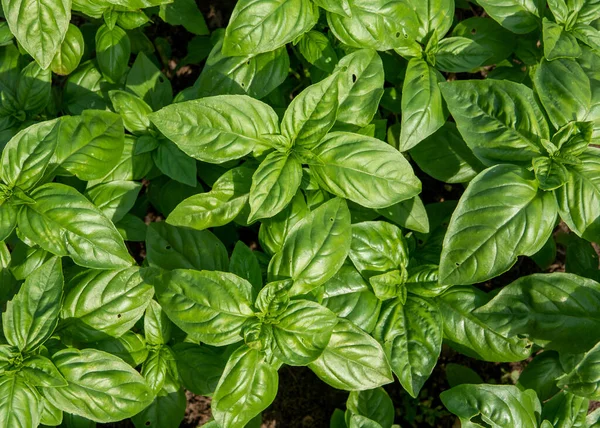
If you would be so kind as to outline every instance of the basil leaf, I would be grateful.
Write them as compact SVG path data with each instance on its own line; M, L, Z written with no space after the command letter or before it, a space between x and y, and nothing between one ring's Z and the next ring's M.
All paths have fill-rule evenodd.
M538 28L539 18L543 12L539 11L537 0L479 0L479 3L491 17L504 27L513 32L519 34L526 34Z
M258 219L272 217L282 211L289 203L297 191L301 183L302 177L302 165L292 156L278 152L273 152L266 157L254 174L252 178L252 186L250 190L249 201L251 209L250 215L247 221L252 222Z
M337 55L328 38L323 34L317 31L309 31L301 37L298 43L298 48L302 56L311 64L319 69L328 73L332 73L338 61Z
M419 23L418 32L418 41L425 44L435 32L440 39L447 33L452 25L455 9L454 0L429 0L425 1L415 0L409 0L408 2L415 11Z
M19 108L30 115L34 115L40 113L45 108L52 96L51 91L51 70L47 69L43 70L36 62L32 62L21 70L19 81L17 88L17 101Z
M20 208L16 207L12 205L7 202L3 202L5 203L0 204L0 241L3 241L9 237L13 231L16 226L17 222L17 218Z
M600 345L598 344L584 354L573 369L560 378L558 380L557 386L567 390L568 392L577 396L592 399L597 399L600 395L600 377L597 372L597 365L600 358Z
M74 262L82 266L99 269L106 269L129 266L132 264L132 259L127 250L120 235L110 220L97 208L83 196L71 187L56 183L49 183L38 188L31 193L31 197L35 199L36 203L21 210L18 217L19 228L21 234L47 251L60 256L70 256Z
M119 221L133 208L139 193L142 188L142 184L134 181L114 181L97 185L92 187L86 191L85 196L89 198L114 224Z
M192 392L199 395L209 395L213 394L224 370L229 354L227 351L223 352L214 348L202 345L202 346L187 342L174 344L173 351L175 352L178 371L183 385Z
M341 42L351 47L358 48L368 48L383 51L399 48L404 48L414 45L418 32L416 12L405 2L397 0L389 1L385 0L349 0L350 10L346 16L328 12L327 19L330 29Z
M159 15L164 21L172 25L181 25L190 32L197 35L206 35L210 34L203 16L195 2L188 0L177 0L171 3L164 2L160 8Z
M574 35L564 30L563 27L545 18L543 20L543 33L544 55L548 61L552 61L556 59L567 58L576 58L582 55L582 51Z
M395 410L393 403L386 391L380 387L374 389L362 391L354 391L350 393L346 405L348 410L347 414L360 415L378 423L383 428L391 428L394 422Z
M133 416L150 404L153 397L142 376L130 366L118 358L105 352L91 349L78 350L73 348L67 348L53 355L52 360L69 384L60 388L44 388L42 392L45 398L52 404L65 412L79 415L97 422L115 422Z
M246 280L252 284L254 293L253 295L257 294L262 288L262 272L257 258L252 250L241 241L238 241L236 244L232 253L229 267L229 271Z
M104 111L86 110L80 116L63 118L60 122L60 130L59 140L53 157L51 161L52 167L49 172L53 172L58 166L82 180L94 180L102 177L115 167L124 150L124 133L122 120L117 114Z
M347 320L340 320L334 329L329 343L319 358L311 363L309 367L320 379L337 389L356 391L372 389L393 381L392 373L382 348L376 340Z
M316 157L308 160L311 170L322 188L334 194L351 200L368 208L384 208L415 196L421 191L421 183L414 174L410 165L404 157L396 150L379 140L351 133L341 132L336 132L328 134L313 150Z
M145 428L149 426L153 427L168 426L172 424L178 425L184 419L187 402L185 391L173 380L167 379L162 389L151 404L131 419L136 428Z
M146 246L148 265L168 270L179 269L188 269L218 271L227 271L228 261L227 250L220 240L208 230L200 231L172 226L163 222L150 223L147 233Z
M16 426L31 427L36 427L40 424L43 406L42 399L35 387L29 385L22 377L13 375L14 376L0 376L0 394L3 398L0 402L0 420L2 420L2 427L7 428Z
M66 106L68 111L72 114L81 114L88 109L105 109L108 105L107 100L101 91L101 87L107 83L96 66L95 62L87 61L82 64L77 70L68 77L65 87L63 101Z
M181 183L191 187L195 187L197 183L197 170L196 161L188 156L178 148L178 146L170 141L160 141L157 151L152 152L152 157L157 168L165 175Z
M6 306L6 310L2 315L2 322L4 335L9 344L16 347L22 352L32 352L47 340L52 334L58 322L64 283L60 258L54 257L32 273L27 279L16 295Z
M262 220L259 232L259 240L262 248L268 252L274 254L280 251L283 245L285 239L294 226L303 218L307 215L309 211L305 199L301 192L297 192L285 209L272 218Z
M151 125L148 117L152 112L152 108L140 98L127 92L119 90L114 90L109 92L109 96L115 111L121 115L125 129L132 133L136 134L138 133L142 134L147 132Z
M262 135L279 133L278 117L271 107L259 101L246 96L238 95L223 95L173 104L166 107L151 115L150 120L164 135L176 144L186 154L196 159L211 163L221 163L231 160L241 158L254 150L256 145L264 142Z
M399 143L399 150L403 152L410 149L435 132L446 122L447 114L444 108L441 92L438 87L438 83L446 81L441 73L426 63L423 59L414 58L409 61L404 82L402 94L402 122Z
M417 195L414 198L400 202L389 207L378 209L377 212L399 226L418 232L425 233L429 233L429 222L426 210L421 199Z
M258 0L240 0L235 7L226 30L223 48L223 53L228 56L241 56L266 52L274 50L294 40L312 28L317 22L319 15L318 7L308 0L279 0L266 4Z
M560 162L550 158L541 157L533 159L533 166L536 178L539 184L540 189L547 191L554 190L564 185L569 179L569 174L567 168Z
M212 404L212 412L219 425L234 428L242 428L252 419L271 404L275 398L278 387L278 378L277 369L268 362L265 354L259 351L251 349L246 346L241 346L230 357L214 394Z
M518 167L509 165L500 165L487 169L471 182L453 214L444 241L440 266L440 283L448 285L463 284L471 284L485 281L507 271L516 262L519 255L531 256L541 249L553 231L557 214L557 206L552 194L539 190L537 182L528 171ZM473 235L472 230L477 230L477 234Z
M340 71L347 66L347 70L340 77L338 86L339 106L337 114L337 121L365 127L369 125L378 111L379 103L384 92L383 88L384 82L384 71L382 59L374 49L361 49L345 56L341 59L337 67Z
M41 415L41 424L51 426L58 426L62 424L63 418L63 412L59 409L54 406L47 400L42 397L43 409Z
M556 380L565 373L560 362L558 353L553 351L545 351L535 356L533 360L528 364L519 377L518 384L526 389L534 389L541 401L546 401L558 393L559 389L556 385Z
M148 351L144 338L138 334L129 331L117 338L111 337L89 345L90 347L109 353L118 357L133 367L137 367L147 359Z
M596 309L600 304L600 284L592 280L570 274L554 273L550 275L535 274L521 278L507 286L487 304L475 311L475 315L501 333L511 336L516 335L525 335L531 340L546 348L572 353L587 351L600 340L598 325L600 321L594 316ZM576 337L572 336L574 331L582 332Z
M53 73L60 75L68 75L77 69L83 56L84 52L85 42L82 34L78 27L72 24L69 24L65 37L52 61L50 66Z
M349 256L355 266L362 276L367 278L381 272L387 272L401 267L404 268L408 265L408 247L400 229L396 226L386 222L380 221L375 221L371 222L364 222L352 225L352 238Z
M2 150L2 166L0 173L2 179L10 188L17 187L27 190L35 186L42 177L56 148L60 118L38 123L28 127L15 135Z
M131 91L141 98L156 111L170 104L173 99L173 92L170 81L165 77L152 61L148 58L144 52L140 52L137 57L127 76L126 87Z
M597 243L600 239L600 214L599 210L600 190L600 183L599 179L600 163L598 156L600 150L596 148L589 148L579 156L582 164L568 167L568 180L566 185L554 191L558 204L560 216L574 232L586 239Z
M484 322L474 315L473 311L487 303L489 299L485 293L473 287L454 287L435 299L436 304L443 318L444 330L444 340L450 347L467 356L481 360L496 362L509 362L520 361L527 358L531 353L531 346L527 340L515 336L508 338L498 332L490 325Z
M585 120L590 108L591 96L590 81L580 65L575 60L567 59L558 59L553 61L543 61L537 68L533 77L536 90L540 100L553 124L557 129L571 121L578 120ZM569 76L568 80L563 78Z
M536 102L533 92L523 85L507 81L481 80L477 81L460 81L440 84L443 96L462 136L475 155L487 166L499 163L511 163L529 166L533 158L542 155L541 139L549 139L549 129L543 114Z
M85 271L71 279L67 287L69 291L66 295L62 308L61 315L62 322L60 328L62 332L80 341L86 342L99 341L109 336L118 337L126 333L143 315L154 294L153 286L145 282L138 267L133 267L128 269L109 271Z
M71 1L67 0L51 1L45 0L41 1L19 0L2 0L2 7L11 32L14 34L19 43L38 63L43 69L47 69L58 51L67 31L71 17Z
M342 73L338 71L331 76L303 90L299 95L294 98L288 107L283 118L281 127L282 135L286 137L295 145L310 150L314 148L333 126L336 120L339 103L338 92L338 82Z
M495 65L500 63L511 55L514 51L517 45L517 36L513 33L500 26L497 22L490 18L477 17L473 17L461 21L455 26L452 32L453 36L461 37L471 39L487 50L491 55L482 65ZM492 77L488 74L488 78Z
M144 332L146 340L150 345L163 345L170 341L171 335L171 323L170 321L160 306L155 300L151 300L145 311L144 320Z
M350 0L313 0L313 2L325 10L329 12L336 13L347 17L351 16L351 8L349 4Z
M184 270L175 270L170 272L166 272L155 279L154 283L158 300L168 317L180 328L193 338L214 346L222 346L241 341L241 329L246 320L254 315L251 306L252 287L250 283L230 273L219 272Z
M550 421L552 426L570 426L574 427L578 425L583 426L587 425L585 421L588 412L589 400L583 398L566 391L561 391L551 399L545 403L542 412L542 420Z
M177 373L174 353L166 346L159 346L151 349L150 348L148 356L143 365L141 372L150 388L155 395L157 395L163 387L168 378L172 376L177 376Z
M290 65L290 59L285 47L256 55L236 56L227 56L223 54L223 38L221 36L210 52L205 65L196 84L198 98L219 95L234 94L247 95L257 99L262 99L275 90L287 77Z
M281 249L272 259L269 265L269 280L293 278L294 283L289 295L304 294L324 283L333 276L342 265L348 254L351 240L350 213L344 200L337 198L325 203L297 223L286 238Z
M274 350L277 358L286 364L294 366L306 365L319 357L328 344L333 330L338 321L336 315L326 308L316 303L305 300L292 301L284 312L278 317L273 325L273 336L276 346Z
M149 153L136 154L135 151L138 146L138 140L134 137L130 135L125 135L123 150L116 164L111 167L103 176L95 180L90 180L88 184L92 186L102 183L114 181L129 181L140 180L148 174L154 166L151 154Z
M447 72L468 72L482 65L491 57L492 53L484 46L471 39L462 37L449 37L440 41L435 56L435 65L437 69Z
M521 391L516 387L511 385L466 385L460 385L442 393L440 397L446 407L460 418L461 423L467 426L472 425L471 421L478 418L491 425L502 426L506 424L510 426L518 426L524 428L538 428L537 416L542 412L540 403L533 390Z
M59 387L68 386L67 382L60 373L52 361L41 355L34 355L27 357L24 361L19 374L24 377L29 386L46 387Z
M118 82L125 73L127 69L131 52L131 43L125 31L117 26L110 28L106 25L102 25L98 30L96 34L95 44L97 53L97 58L98 66L104 77L111 82Z

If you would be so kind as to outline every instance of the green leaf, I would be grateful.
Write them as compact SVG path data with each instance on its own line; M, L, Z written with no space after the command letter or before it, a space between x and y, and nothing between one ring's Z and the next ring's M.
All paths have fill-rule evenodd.
M20 44L38 63L44 69L48 68L59 49L68 29L71 16L71 1L67 0L50 1L46 0L39 1L23 0L2 0L2 8L10 29Z
M90 180L89 185L93 185L113 181L127 181L140 180L148 174L154 166L151 154L149 153L136 154L135 151L138 146L138 139L130 135L125 135L123 150L116 164L112 166L110 170L103 176L95 180Z
M372 389L393 381L391 370L384 352L378 342L351 322L344 320L340 320L334 330L328 345L319 358L309 365L310 369L322 380L335 388L352 391L358 391Z
M228 256L226 248L218 238L211 232L207 230L200 231L179 227L172 226L164 222L156 222L149 225L147 233L146 242L147 259L150 266L158 267L166 270L181 269L208 270L213 271L226 271L228 264Z
M352 236L351 247L349 257L363 277L369 277L379 273L406 267L408 263L408 247L400 229L396 226L386 222L380 221L375 221L371 222L364 222L352 225Z
M97 67L95 62L91 61L87 61L80 66L77 70L68 77L65 87L63 102L66 106L67 110L72 114L80 114L88 109L106 109L108 104L106 99L101 91L101 87L106 84L106 82Z
M232 253L229 265L229 271L246 280L252 284L254 293L258 293L262 287L262 272L257 258L251 249L246 246L242 241L238 241L236 244Z
M411 47L416 44L415 40L418 35L418 24L416 12L406 2L398 0L349 0L350 12L345 16L327 12L327 19L330 29L341 42L351 47L358 48L369 48L381 51Z
M187 389L198 395L212 395L214 392L220 379L228 359L229 355L228 351L223 352L215 348L202 345L202 346L187 342L182 342L175 345L173 349L176 355L177 368L183 385Z
M373 335L383 346L390 362L391 367L403 386L412 397L416 398L425 382L432 372L440 355L442 344L442 319L436 307L424 299L410 295L404 304L399 298L384 303L378 322Z
M402 94L402 122L399 143L399 151L404 152L412 148L439 129L446 122L447 114L444 108L441 91L438 86L438 82L444 82L445 78L434 68L428 65L423 59L414 58L409 61L404 82Z
M104 24L98 30L96 34L95 46L96 46L98 66L103 75L111 82L118 82L127 70L128 65L131 52L131 43L125 31L117 26L110 28Z
M157 168L165 175L183 184L193 187L197 186L197 170L196 161L188 156L179 149L177 145L167 140L160 141L157 151L152 152L152 157Z
M211 227L223 226L234 220L242 211L247 204L251 184L252 170L242 166L228 171L215 182L212 191L191 196L179 204L170 214L167 219L167 223L175 226L188 227L201 230Z
M467 356L485 361L500 362L511 362L525 360L531 353L531 345L527 340L515 336L508 338L501 334L474 315L473 311L487 303L489 299L485 293L473 287L453 287L435 300L443 319L444 329L444 340L454 349Z
M334 194L351 200L368 208L384 208L415 196L421 191L421 184L415 175L408 161L395 149L379 140L357 134L342 132L335 132L327 135L313 150L316 158L308 160L311 170L322 188Z
M271 404L275 398L278 387L278 378L277 369L268 362L265 354L259 351L251 349L246 346L241 346L230 357L214 394L211 407L214 416L219 425L234 428L242 428L252 419Z
M435 56L435 64L436 68L442 71L455 73L462 72L469 72L485 63L492 55L488 48L471 39L463 37L449 37L440 41Z
M113 224L104 214L83 196L71 187L56 183L49 183L38 188L31 193L31 197L35 199L36 204L28 206L20 211L18 219L20 233L47 251L60 256L70 256L76 264L86 267L100 269L106 269L131 266L132 259L125 246L122 238Z
M598 365L600 361L600 344L596 344L594 347L584 354L581 357L575 366L567 373L558 380L557 386L568 391L572 394L594 400L597 400L600 395L600 376L598 373ZM567 352L576 352L574 350Z
M337 55L328 38L323 34L317 31L309 31L301 37L298 43L298 48L302 56L311 64L323 71L330 73L332 73L338 61Z
M410 269L408 273L408 277L405 282L405 286L408 292L423 297L435 297L441 294L451 286L443 286L439 284L439 270L437 265L423 264Z
M442 393L440 397L445 406L453 413L459 417L461 422L465 426L476 426L473 419L482 421L490 426L510 426L526 428L538 428L537 418L541 412L540 403L533 390L521 391L516 387L511 385L482 385L460 385Z
M428 0L424 1L416 0L409 0L408 2L415 10L419 24L418 31L418 41L425 44L432 35L436 33L438 38L442 38L452 26L455 9L454 0Z
M461 21L457 23L452 32L453 36L468 38L476 42L488 51L492 56L487 59L482 65L495 65L500 63L511 55L517 46L517 36L509 31L500 26L497 22L490 18L478 17L473 17Z
M469 185L452 216L444 241L440 266L440 283L448 285L469 284L485 281L509 270L521 255L531 256L541 249L554 229L557 212L556 202L552 194L540 190L536 181L528 171L512 165L500 165L489 168L477 176Z
M422 170L432 177L440 181L448 183L460 183L469 182L480 172L485 168L467 145L458 131L456 125L452 122L446 122L440 129L433 134L411 149L410 154L412 158Z
M337 71L332 75L318 83L312 85L305 89L293 99L288 107L282 120L281 131L283 136L287 137L294 145L304 149L311 150L317 145L335 124L339 102L338 93L339 89L338 85L341 78L341 71Z
M540 189L547 191L554 190L561 187L569 181L569 173L566 167L559 161L545 157L540 157L533 160L533 165L535 176L539 184Z
M274 50L294 40L312 28L317 22L319 15L318 7L308 0L277 0L266 4L258 0L241 0L236 5L226 29L223 51L226 56L241 56L266 52Z
M523 85L507 81L485 80L472 80L470 81L458 81L439 84L444 98L462 136L475 155L487 166L502 163L511 163L529 166L533 158L542 154L541 139L549 139L549 129L543 114L536 101L532 90Z
M567 58L578 58L582 53L576 38L570 32L566 32L563 27L545 18L543 20L543 33L544 55L548 61L552 61L556 59Z
M36 62L31 62L21 70L19 81L17 88L17 101L19 108L30 115L34 115L40 113L45 108L52 96L51 89L51 69L42 70Z
M313 0L313 2L325 10L329 12L336 13L347 17L351 16L351 8L349 4L350 0Z
M152 123L168 138L176 144L186 154L196 159L211 163L221 163L242 157L253 151L257 145L264 144L263 135L279 133L278 117L271 107L259 101L246 96L238 95L222 95L173 104L164 108L150 116Z
M248 219L249 223L262 218L270 218L282 211L290 202L300 186L302 178L302 165L295 157L275 151L268 155L263 161L252 177L252 186L250 190L249 200L251 211Z
M133 267L128 269L109 271L85 271L71 279L67 286L68 292L64 300L61 313L62 322L60 328L61 332L83 342L99 341L110 337L118 337L126 333L143 315L154 294L154 288L141 277L139 268Z
M429 223L428 216L422 201L417 195L414 198L403 201L389 207L378 209L377 212L401 227L422 233L429 233Z
M69 382L69 386L58 388L46 388L42 390L44 396L51 404L68 413L79 415L97 422L114 422L133 416L150 404L153 398L152 394L142 376L130 366L118 358L105 352L91 349L78 350L73 348L68 348L53 354L52 359L63 376Z
M487 13L491 17L504 27L513 32L519 34L526 34L538 28L539 22L539 17L544 12L539 10L538 5L539 1L533 0L479 0L478 3L484 8Z
M304 294L324 283L333 276L342 265L349 252L351 240L350 213L344 200L336 198L325 203L298 222L287 236L281 249L272 259L269 265L269 278L272 280L292 278L295 284L290 291L290 295Z
M338 321L337 316L328 309L316 303L305 300L291 301L287 308L276 320L273 324L273 335L275 346L275 356L285 364L296 366L306 365L318 358L329 343L333 329Z
M126 214L119 222L115 223L115 226L125 241L137 242L141 242L145 240L146 235L147 227L143 220L131 214Z
M86 196L114 223L119 221L133 208L139 193L142 188L142 183L131 181L113 181L111 182L97 185L87 190L85 196Z
M599 149L590 147L578 158L583 162L579 165L569 166L569 179L565 186L555 190L560 215L570 229L589 241L600 242L600 172Z
M256 55L238 56L227 56L222 53L223 37L219 37L208 57L196 84L198 92L198 97L232 94L248 95L257 99L261 99L265 97L278 87L287 78L290 65L290 59L285 47Z
M468 367L453 363L446 364L446 375L449 386L452 387L464 384L480 384L484 383L481 377L472 369Z
M600 320L596 315L600 302L600 284L592 280L570 274L554 273L549 275L536 274L523 277L503 288L489 303L475 311L475 315L501 333L509 336L524 335L547 349L553 349L570 353L584 352L600 341L600 334L598 328ZM574 336L575 331L579 332Z
M77 26L69 24L65 37L52 61L50 66L53 73L66 76L70 74L77 69L83 56L85 44L83 35Z
M589 426L586 422L586 416L588 412L589 400L572 394L566 391L562 391L544 404L541 419L552 422L550 426L557 427L568 427Z
M368 333L372 331L379 316L381 306L381 302L369 289L368 285L355 268L351 265L345 263L333 277L324 284L322 290L318 293L322 304L342 318L345 318Z
M144 332L147 343L151 345L163 345L170 341L171 333L171 323L167 316L158 303L154 300L152 300L146 309L144 317Z
M379 103L384 92L383 88L384 82L384 71L382 59L374 49L361 49L345 56L341 59L337 67L341 70L348 68L340 78L338 87L339 105L336 121L365 127L369 125L378 111Z
M560 391L556 385L556 380L565 373L560 362L558 353L553 351L545 351L535 356L533 360L527 365L520 375L517 383L525 389L531 389L535 390L538 396L541 401L546 401Z
M18 187L25 191L32 188L43 176L56 148L59 128L59 118L34 124L17 133L2 150L2 166L0 173L2 180L10 187Z
M157 346L159 347L149 349L149 354L142 367L141 372L150 388L155 395L158 394L170 377L177 378L177 372L174 354L168 346Z
M58 426L62 424L63 420L63 411L50 404L47 400L42 397L43 409L41 415L41 424L49 426Z
M22 352L32 352L47 340L52 334L58 322L64 283L60 258L54 257L32 273L27 279L16 295L7 305L6 310L2 315L2 322L4 335L9 344L15 346Z
M167 380L162 389L151 404L136 415L131 418L136 428L145 428L150 427L157 428L174 424L177 425L184 419L187 401L185 391L180 387L178 383L172 380Z
M88 181L101 178L115 167L124 151L124 136L123 123L119 115L105 111L86 110L78 117L65 117L60 120L59 139L51 164L50 172L54 172L58 166L82 180Z
M252 285L232 273L186 270L175 270L170 272L165 272L153 281L156 288L156 293L158 300L168 317L191 337L213 346L222 346L241 341L241 329L246 320L254 315L251 306Z
M137 57L127 76L126 87L141 98L156 111L171 103L173 99L173 93L170 81L165 77L152 61L148 58L144 52L140 52Z
M395 411L393 403L386 391L380 387L374 389L362 391L354 391L350 393L346 404L348 411L355 415L360 415L378 423L383 428L391 428L394 421Z
M67 382L60 373L52 361L41 355L33 355L26 358L25 359L19 372L25 379L29 386L46 387L60 387L67 386Z
M159 15L166 23L173 25L181 25L188 31L197 35L209 35L210 33L203 16L195 2L192 0L176 0L170 3L161 3Z
M16 226L17 222L17 218L20 208L16 207L11 204L5 202L0 205L0 241L3 241L9 237Z
M118 357L133 367L136 367L143 363L146 359L148 354L148 349L145 340L141 335L129 331L117 338L111 337L98 342L93 343L90 347L109 353Z
M571 121L578 120L584 121L590 109L591 97L590 81L580 65L573 59L558 59L553 61L543 61L536 69L533 79L536 90L540 100L554 126L559 128Z
M302 192L297 192L285 209L275 216L269 219L262 219L259 234L259 239L261 247L272 254L274 254L281 250L285 239L296 223L297 223L308 214L308 208Z
M119 90L114 90L109 92L109 96L115 111L121 115L125 129L135 134L139 133L142 134L146 133L151 126L148 117L152 112L152 110L149 105L145 103L142 99L130 93Z
M29 385L22 377L13 375L14 376L0 376L0 423L2 428L22 427L31 428L36 427L40 424L43 405L41 397L35 388Z

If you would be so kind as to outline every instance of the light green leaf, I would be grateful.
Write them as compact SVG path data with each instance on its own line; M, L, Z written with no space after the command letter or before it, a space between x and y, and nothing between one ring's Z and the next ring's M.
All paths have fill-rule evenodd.
M36 389L28 384L21 376L0 376L0 426L3 428L11 428L15 427L32 428L39 426L43 407L42 399Z
M170 81L165 77L157 67L146 55L142 50L138 55L127 76L126 87L141 98L156 111L171 103L173 99L173 92Z
M242 428L252 419L271 404L275 398L278 387L278 378L277 369L267 362L266 354L243 345L231 355L214 394L212 402L212 411L216 421L222 426L234 428Z
M296 223L298 222L308 214L308 208L302 192L298 192L284 210L275 216L269 219L262 219L261 226L259 232L259 239L261 247L272 254L279 252L283 245L285 239Z
M317 22L319 15L318 7L308 0L277 0L265 3L260 0L241 0L236 5L226 29L223 51L226 56L240 56L263 53L274 50L294 40L312 28Z
M258 144L264 144L263 135L279 133L278 117L270 106L252 98L241 95L222 95L173 104L164 108L150 116L152 123L168 138L176 144L183 152L196 159L211 163L221 163L231 160L240 158L252 152Z
M174 344L173 349L176 355L177 368L183 385L187 389L198 395L212 395L214 392L221 377L231 351L228 347L224 352L217 348L186 342Z
M48 104L52 97L51 88L51 79L52 73L50 69L43 70L36 62L31 62L21 70L17 90L17 101L19 109L31 115L36 115L43 111Z
M534 0L479 0L479 4L483 7L489 16L490 16L504 27L513 32L519 34L523 34L528 33L538 28L539 22L539 17L544 12L539 10L538 5L541 2Z
M252 284L253 288L254 294L258 293L262 288L262 272L257 258L252 250L241 241L238 241L235 246L231 256L229 267L229 271L246 280Z
M313 0L313 2L325 10L329 12L336 13L347 17L351 16L351 8L349 4L350 0Z
M422 201L417 195L414 198L400 202L392 206L376 210L380 214L399 226L421 233L429 233L429 223L428 216Z
M173 25L181 25L188 31L197 35L209 35L210 33L203 16L194 0L176 0L172 2L164 2L160 7L159 17L167 23Z
M159 142L158 149L152 152L152 158L157 168L165 175L181 183L191 187L196 187L197 183L197 168L196 161L188 156L173 143L167 139Z
M117 90L109 91L109 96L115 111L121 115L125 129L135 134L143 134L147 132L151 125L148 117L152 112L152 108L140 98L128 92Z
M528 171L512 165L498 165L484 171L470 183L452 216L444 241L440 266L440 283L446 285L469 284L485 281L507 271L517 260L517 256L524 255L531 256L541 249L554 229L557 212L556 202L552 194L538 189L538 183Z
M30 194L35 199L36 204L28 206L20 211L18 219L20 233L47 251L60 256L70 256L76 264L86 267L100 269L106 269L131 266L132 259L125 246L122 238L113 224L104 214L83 196L71 187L57 183L49 183L38 188Z
M95 44L97 55L97 60L98 66L104 77L111 82L118 82L127 70L131 51L131 43L127 34L124 30L117 26L110 28L106 25L102 25L98 30L96 34Z
M290 295L304 294L324 283L334 275L342 265L347 257L351 241L350 214L344 199L335 198L325 203L298 222L287 236L281 249L272 259L269 265L269 278L272 280L292 278L295 286L290 290Z
M167 379L162 389L151 404L136 415L131 418L136 428L145 428L149 427L156 428L172 425L177 425L184 419L187 402L185 391L179 386L178 382Z
M600 376L598 373L598 367L600 363L600 343L581 356L575 367L558 380L557 386L566 390L572 394L594 400L597 400L600 396Z
M58 388L44 388L42 392L44 396L51 404L68 413L79 415L97 422L114 422L133 416L150 404L153 398L152 394L145 381L141 375L126 363L114 356L104 352L92 349L79 350L72 348L67 348L53 355L52 360L63 376L69 382L69 386Z
M458 73L459 72L469 72L485 63L491 57L492 53L484 46L471 39L463 37L449 37L440 41L435 54L435 67L441 71Z
M377 423L383 428L391 428L394 421L395 411L393 403L386 391L380 387L374 389L362 391L354 391L350 393L346 405L348 410L351 414L363 416Z
M249 200L251 211L247 222L251 222L263 218L270 218L282 211L290 202L296 193L301 183L302 177L302 166L295 157L276 151L268 155L263 161L252 177L252 186L250 190Z
M582 53L581 49L574 35L564 30L563 27L545 18L543 20L543 33L544 55L548 61L552 61L556 59L567 58L578 58Z
M404 304L399 298L384 303L379 319L374 331L373 335L383 346L394 372L398 377L402 385L412 397L417 397L421 389L437 363L441 351L442 341L442 319L436 307L425 299L410 295Z
M359 223L352 225L352 238L349 256L354 265L363 277L367 278L376 274L406 267L408 263L408 247L400 229L396 226L386 222L380 221L373 221Z
M51 336L58 322L64 282L60 258L54 257L28 276L25 282L12 300L7 303L6 310L2 315L2 324L5 337L9 344L15 346L22 352L33 352Z
M589 426L586 422L586 416L588 412L589 400L572 394L566 391L562 391L545 403L543 409L541 417L542 420L550 421L552 427L568 428L583 427Z
M158 300L168 317L180 328L193 338L213 346L222 346L241 341L241 328L248 318L253 316L251 305L252 288L251 284L231 273L187 270L176 270L164 273L153 280Z
M542 154L541 139L549 139L549 130L544 116L536 101L532 90L523 85L507 81L490 80L481 80L459 81L439 84L444 98L462 136L475 155L487 166L499 163L511 163L529 166L533 158Z
M502 289L489 303L475 311L475 315L499 332L508 336L523 335L546 348L571 353L584 352L600 341L600 319L597 315L600 304L600 284L592 280L571 274L555 273L547 275L535 274L521 278Z
M142 188L142 183L131 181L113 181L108 183L100 184L91 188L86 191L85 196L89 198L114 224L119 221L133 208L139 193Z
M78 27L72 24L69 24L65 37L60 46L58 51L53 59L51 63L51 69L53 73L60 75L68 75L77 69L84 53L84 48L85 42L82 34Z
M539 398L542 402L548 400L559 392L556 382L557 379L565 373L560 362L559 354L554 351L545 351L535 356L531 362L527 365L520 375L517 384L525 389L531 389L535 390Z
M331 44L330 40L324 34L317 31L309 31L301 37L298 43L298 48L302 56L311 64L323 71L330 73L333 71L338 61L337 55Z
M133 367L136 367L140 365L146 360L148 353L147 345L144 339L141 335L129 331L117 338L111 337L87 346L109 353L118 357Z
M368 208L384 208L415 196L421 191L421 183L414 174L411 166L401 153L380 140L356 134L343 132L335 132L327 135L313 150L316 158L308 160L311 170L322 188L334 194L351 200Z
M340 320L334 329L329 344L318 359L311 363L309 367L322 380L335 388L352 391L368 390L392 382L393 378L390 367L384 352L378 342L351 322L344 320Z
M24 377L29 386L44 387L60 387L67 386L67 382L60 373L52 361L41 355L32 355L24 359L23 364L18 374Z
M151 345L163 345L170 341L171 335L171 323L167 316L158 303L154 300L152 300L146 309L144 317L144 332L147 343Z

